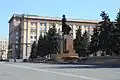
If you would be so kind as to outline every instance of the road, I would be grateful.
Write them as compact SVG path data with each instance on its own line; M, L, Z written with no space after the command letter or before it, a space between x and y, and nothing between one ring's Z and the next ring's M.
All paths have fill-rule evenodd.
M0 80L120 80L120 68L112 68L96 67L88 65L64 65L50 64L34 63L16 63L4 62L0 62Z

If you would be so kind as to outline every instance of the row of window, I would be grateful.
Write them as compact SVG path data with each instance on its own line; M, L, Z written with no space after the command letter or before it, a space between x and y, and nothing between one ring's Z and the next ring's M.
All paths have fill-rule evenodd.
M0 41L0 43L7 43L7 41Z
M46 23L42 23L41 22L40 27L41 25L40 30L44 30L42 29L46 30L47 28L47 27ZM86 29L89 27L87 26L81 26L75 25L77 29L78 28L80 27ZM31 26L31 30L36 30L38 28L36 27ZM47 26L51 27L54 25L50 24ZM69 25L72 29L73 29L73 25ZM57 25L60 27L62 27L62 25Z
M46 26L45 28L40 28L39 32L40 30L40 34L42 32L47 32ZM36 28L35 30L31 29L31 34L36 34L37 32Z
M2 50L7 49L8 46L4 45L2 46L0 46L1 51Z
M41 26L40 29L41 30L45 29L46 31L47 27L48 26ZM31 30L36 30L38 28L34 27L31 27Z
M33 26L37 26L37 22L31 22L32 27ZM40 26L47 26L47 23L40 23Z
M47 23L40 23L40 27L41 25L40 30L43 29L44 26L45 31L47 29ZM36 22L34 25L33 22L31 22L32 24L31 25L31 29L33 29L33 30L37 28ZM51 27L53 26L53 24L49 24L48 26ZM61 26L63 25L59 25L57 26Z
M42 31L46 32L47 30L47 28L46 23L42 23L39 25L44 27L40 27L40 31L41 31L44 32ZM31 27L31 32L34 31L38 30L37 29L36 27ZM70 26L73 30L73 25L71 25ZM49 23L49 27L52 27L51 23L50 25ZM58 25L60 27L63 25ZM83 27L86 28L86 26ZM77 25L77 27L78 27L78 26Z
M30 36L31 39L37 39L37 36Z
M7 46L7 44L0 44L0 48L2 46Z

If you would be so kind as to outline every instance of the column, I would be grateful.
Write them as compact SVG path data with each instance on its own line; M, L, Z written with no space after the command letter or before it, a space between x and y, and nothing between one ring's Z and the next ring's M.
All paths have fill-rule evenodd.
M37 36L37 41L39 39L40 33L40 24L41 23L37 22L37 34L36 32Z
M47 33L49 29L49 23L47 23L46 27L47 31L46 29Z
M54 23L55 25L55 27L58 34L58 28L59 30L58 24Z
M88 36L90 42L91 37L91 33L90 32L91 26L89 24L88 29Z
M78 26L74 25L73 26L73 39L77 38L76 37L76 27Z
M22 45L23 51L23 57L21 58L26 59L27 58L26 53L26 44L24 44Z
M22 53L23 51L23 59L26 59L27 57L27 42L28 30L27 32L28 26L28 21L25 21L24 24L23 37L23 44L22 49L23 47L22 51L23 49Z
M83 24L81 27L81 33L83 34L85 31L85 26Z

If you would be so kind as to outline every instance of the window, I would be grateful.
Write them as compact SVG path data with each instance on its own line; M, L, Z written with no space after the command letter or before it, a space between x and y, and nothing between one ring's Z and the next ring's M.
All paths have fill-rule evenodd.
M36 31L31 31L31 34L36 34Z
M21 37L23 40L23 35Z
M36 27L37 26L37 22L31 22L31 27Z
M47 23L44 23L44 26L47 26Z
M40 23L40 26L42 26L42 23Z
M31 25L33 25L33 22L31 22Z
M47 30L47 26L44 27L44 32L48 31Z
M42 27L40 27L40 31L42 31Z
M42 27L40 27L40 33L44 32L44 28Z
M37 28L35 27L31 27L31 30L35 30Z
M32 27L33 25L37 25L37 23L35 22L31 22Z
M18 43L18 41L15 42Z
M38 37L34 36L35 39L38 39L36 38Z
M60 33L60 28L58 28L58 33Z
M18 48L18 45L16 45L16 48Z
M3 44L3 48L4 50L4 46Z
M30 33L31 31L31 34L36 34L37 32L37 30L35 29L31 29Z
M31 41L32 44L34 41Z
M17 37L16 35L16 39L19 39L18 35Z
M31 36L31 39L33 39L33 36Z
M32 34L34 34L32 30L31 33Z
M20 33L16 32L16 36L17 35Z

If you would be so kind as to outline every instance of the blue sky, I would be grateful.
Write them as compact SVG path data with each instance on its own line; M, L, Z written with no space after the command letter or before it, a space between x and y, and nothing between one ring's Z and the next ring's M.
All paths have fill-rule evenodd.
M4 38L4 37L8 36L8 21L10 18L14 13L18 13L33 14L43 16L60 17L64 14L67 16L65 17L72 18L86 19L93 20L101 20L100 16L101 11L105 11L109 14L111 19L114 20L116 16L117 12L120 7L120 0L1 0L0 3L0 28L1 26L0 33L0 38Z

